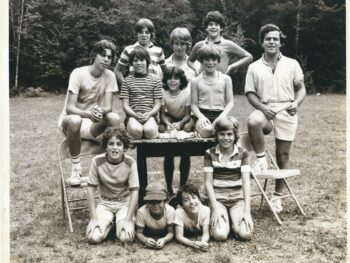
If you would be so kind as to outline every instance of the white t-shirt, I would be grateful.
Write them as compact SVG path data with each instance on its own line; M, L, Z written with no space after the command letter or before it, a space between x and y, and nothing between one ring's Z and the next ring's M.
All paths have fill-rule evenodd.
M191 219L188 216L183 208L179 206L176 210L175 213L175 217L174 224L177 225L182 226L186 231L193 232L202 231L203 227L203 225L209 225L210 219L210 211L209 207L199 204L198 217L198 219L196 223Z
M166 111L169 115L177 120L180 120L184 118L186 114L186 107L190 106L191 104L191 94L190 89L191 88L187 87L182 90L181 89L179 94L175 96L171 95L168 90L163 90L163 97L161 101L161 105L165 105Z

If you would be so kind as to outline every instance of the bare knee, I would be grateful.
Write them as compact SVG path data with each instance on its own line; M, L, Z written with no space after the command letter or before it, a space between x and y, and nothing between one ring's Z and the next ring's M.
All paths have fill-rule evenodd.
M289 161L289 152L285 151L280 151L282 152L276 152L276 157L278 164L279 165L281 169L285 169L288 165Z
M125 232L126 231L122 231L118 234L117 235L117 239L121 242L123 243L128 242L132 242L133 240L133 238L132 237L128 237Z
M184 131L187 132L192 132L194 127L193 128L193 124L191 121L187 123L184 125Z
M133 139L137 140L142 138L143 130L141 123L140 125L134 125L130 124L130 121L127 126L127 130L129 134Z
M67 131L71 133L76 133L80 132L80 130L82 122L82 118L78 115L69 115L66 121L65 121L66 123Z
M87 237L89 243L94 244L98 244L102 242L104 237L103 233L100 232L97 228L93 230L92 233L90 233Z
M262 112L260 111L254 111L249 117L247 121L248 129L259 129L263 128L265 121L266 123L266 118Z
M201 127L203 128L198 127L198 126L197 124L196 129L197 131L202 138L208 138L212 136L212 128L211 124L210 126Z
M212 231L212 238L217 241L226 241L228 237L228 231L223 231L225 230L217 228L213 230Z
M157 138L158 134L158 127L144 127L144 134L146 139L153 139Z
M117 113L113 112L108 112L110 113L107 113L105 117L107 124L108 127L118 127L120 123L120 117Z
M160 124L158 129L160 133L162 133L166 132L166 128L164 124Z
M245 225L246 224L241 224L241 225L237 227L233 227L233 231L237 237L243 241L250 241L252 237L252 233L249 231L247 229Z

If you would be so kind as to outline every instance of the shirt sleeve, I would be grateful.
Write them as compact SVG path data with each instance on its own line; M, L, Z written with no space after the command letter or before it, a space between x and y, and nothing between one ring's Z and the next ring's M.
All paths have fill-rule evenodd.
M118 61L118 64L124 66L124 67L128 67L130 66L129 59L129 54L127 50L127 48L123 48L125 49L123 50Z
M211 157L210 150L208 150L210 149L206 150L204 157L204 172L213 172L212 158Z
M139 179L138 175L137 166L136 162L134 161L131 165L130 173L128 182L129 184L129 189L135 188L139 188Z
M294 75L294 79L293 81L294 85L299 83L304 80L304 76L301 68L299 63L296 60L295 62L295 68Z
M160 52L158 60L158 64L161 66L164 66L166 64L165 60L165 56L163 51L160 47Z
M198 52L200 48L203 45L200 42L196 44L195 45L192 50L188 58L189 61L193 62L197 60L198 60Z
M117 92L119 90L118 87L117 83L116 78L113 72L109 70L107 70L106 75L106 92Z
M228 46L227 44L228 50L228 52L232 55L234 56L235 55L239 57L244 57L246 52L245 51L244 49L237 44L230 40L226 40L228 41Z
M153 98L156 99L161 99L162 97L162 86L161 82L159 78L155 77L154 79L154 83Z
M183 211L182 208L177 208L175 211L175 215L173 223L176 225L183 227L184 227L184 222L182 214L183 214L182 211Z
M97 186L99 184L98 173L96 161L96 159L93 159L92 163L91 164L89 174L88 181L88 185Z
M251 65L248 68L246 76L245 87L245 94L252 92L256 94L256 88L254 80L254 76L253 71Z
M122 84L121 90L119 98L122 99L129 99L129 84L127 79L125 79Z
M248 154L247 150L244 149L243 152L243 154L241 166L241 172L250 172L250 168Z
M141 227L145 227L145 221L144 216L142 211L143 209L143 207L142 207L138 209L136 217L136 225Z
M175 210L172 206L168 205L167 204L166 209L167 209L166 214L167 212L166 217L166 221L167 225L170 225L174 223L175 214Z
M72 92L74 94L79 94L81 81L80 78L80 74L78 70L77 69L73 70L69 78L68 90Z

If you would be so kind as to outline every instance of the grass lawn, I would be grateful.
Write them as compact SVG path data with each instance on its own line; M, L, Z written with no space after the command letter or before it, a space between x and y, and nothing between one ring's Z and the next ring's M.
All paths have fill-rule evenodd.
M57 155L57 147L62 139L57 128L57 120L64 103L64 95L45 98L10 98L10 137L11 179L10 187L11 201L10 205L11 226L10 230L11 238L10 249L12 262L186 262L190 263L201 262L346 262L346 136L345 105L346 97L342 95L330 95L308 96L299 111L299 126L296 140L291 151L292 166L300 169L302 173L300 177L291 179L290 182L307 215L302 217L290 200L284 200L284 211L280 214L284 226L279 226L266 206L258 210L259 197L252 200L252 210L255 229L252 241L244 242L233 240L221 243L217 242L210 242L210 251L205 253L197 252L173 242L160 251L146 249L139 242L123 246L114 240L109 240L99 245L89 245L85 238L85 231L89 218L87 210L73 214L75 233L70 233L67 222L62 219L59 180L59 171ZM246 120L252 110L244 96L235 96L235 115L241 123L241 131L246 131ZM200 187L203 179L201 157L192 157L192 171L189 180ZM150 176L152 180L163 179L163 175L156 172L162 170L161 158L151 158L148 163L149 171L157 171ZM115 100L115 110L121 112L119 100ZM273 149L273 139L268 137L268 147ZM174 175L174 186L178 186L178 176ZM135 158L135 149L130 152Z

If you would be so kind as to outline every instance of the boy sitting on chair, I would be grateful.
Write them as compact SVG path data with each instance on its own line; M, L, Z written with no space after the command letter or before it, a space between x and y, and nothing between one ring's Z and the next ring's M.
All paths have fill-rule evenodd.
M134 226L135 224L133 218L136 212L138 204L138 198L139 182L137 169L137 165L134 159L124 154L129 147L130 141L125 131L120 129L108 129L104 134L102 143L107 152L97 156L92 160L88 182L88 204L91 218L86 231L87 240L91 243L100 243L106 238L111 229L114 222L116 226L116 237L122 242L128 242L133 240L135 235ZM100 195L100 201L96 208L95 203L95 189L99 185Z
M173 220L174 220L175 211L173 207L165 203L167 196L166 190L163 184L158 182L155 182L150 184L146 187L146 191L144 199L146 204L140 208L137 213L136 220L136 235L138 239L148 247L156 249L162 249L164 245L172 240L174 236Z
M92 52L92 56L94 60L92 65L85 66L74 69L70 76L68 90L64 108L58 120L58 125L67 139L72 163L71 177L67 179L67 183L72 186L76 186L81 184L81 170L80 157L81 139L96 140L98 136L102 134L107 127L118 127L120 118L117 113L112 112L112 108L113 92L119 91L114 74L109 68L115 56L115 52L116 48L114 44L106 40L102 40L94 45Z

